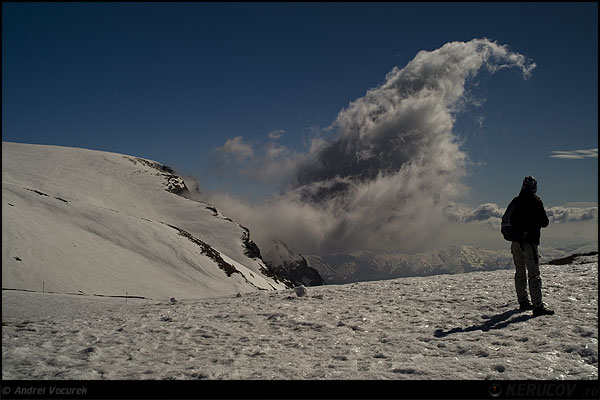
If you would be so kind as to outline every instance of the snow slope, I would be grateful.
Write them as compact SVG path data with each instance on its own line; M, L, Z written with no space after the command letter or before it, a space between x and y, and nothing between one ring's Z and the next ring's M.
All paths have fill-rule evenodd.
M283 283L270 275L261 259L254 254L248 230L222 215L214 207L176 195L186 191L185 183L167 167L153 161L120 154L73 148L2 142L2 288L69 293L82 293L112 296L139 296L157 299L182 298L197 298L286 288Z
M2 379L188 379L408 379L413 380L447 379L501 380L506 379L598 380L598 268L596 255L563 266L541 265L544 301L556 311L556 315L531 318L531 312L518 312L511 269L311 287L307 297L297 297L293 290L261 291L235 296L177 301L101 298L89 296L2 291Z

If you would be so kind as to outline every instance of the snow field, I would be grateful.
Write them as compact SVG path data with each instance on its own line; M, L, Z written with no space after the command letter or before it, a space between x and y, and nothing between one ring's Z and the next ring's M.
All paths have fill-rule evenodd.
M298 297L294 290L262 291L235 296L177 301L101 298L97 297L3 291L2 379L278 379L302 380L307 379L493 379L598 379L598 275L597 256L592 260L561 266L541 266L544 300L557 315L532 318L530 312L518 312L512 271L503 270L314 287L308 288L308 296Z
M158 163L125 155L83 149L2 142L2 266L3 289L44 290L61 293L79 293L111 295L133 295L167 300L172 296L183 298L215 297L266 289L284 289L285 285L263 274L264 264L260 259L248 257L245 245L248 233L238 224L219 214L209 205L184 198L166 190L175 178ZM226 268L237 269L239 273L227 274Z

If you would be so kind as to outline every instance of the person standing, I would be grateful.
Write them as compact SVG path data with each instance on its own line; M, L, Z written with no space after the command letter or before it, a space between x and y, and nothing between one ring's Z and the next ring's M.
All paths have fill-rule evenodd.
M511 250L516 268L515 279L515 285L518 301L522 310L533 310L533 316L553 315L554 311L547 308L542 301L542 282L540 274L538 247L540 243L541 229L549 226L549 221L541 199L537 195L537 182L533 176L526 176L523 181L520 193L513 200L509 206L512 210L510 214L510 224L519 234L519 238L512 241ZM529 287L530 303L527 292L527 283Z

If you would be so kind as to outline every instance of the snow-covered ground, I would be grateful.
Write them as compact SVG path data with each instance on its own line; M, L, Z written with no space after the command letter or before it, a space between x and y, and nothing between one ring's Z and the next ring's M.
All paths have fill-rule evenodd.
M496 380L511 379L598 380L598 255L565 266L541 266L544 300L557 315L532 318L530 312L519 312L516 308L512 269L323 286L308 288L308 295L300 298L292 289L252 292L237 296L172 301L164 300L122 299L14 291L2 291L2 379L161 379L271 379L284 380L325 379Z

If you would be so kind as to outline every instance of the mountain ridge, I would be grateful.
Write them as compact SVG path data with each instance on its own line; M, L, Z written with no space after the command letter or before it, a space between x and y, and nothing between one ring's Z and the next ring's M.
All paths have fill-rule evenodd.
M383 280L407 277L429 276L441 274L451 274L514 268L512 255L509 249L503 250L493 250L467 245L453 245L448 247L428 252L411 254L403 253L379 253L363 250L356 251L349 253L340 253L328 255L305 255L308 265L317 270L328 284L339 284L366 281ZM558 250L550 247L540 246L541 260L543 264L570 254L579 254L594 246L594 243L578 248Z

